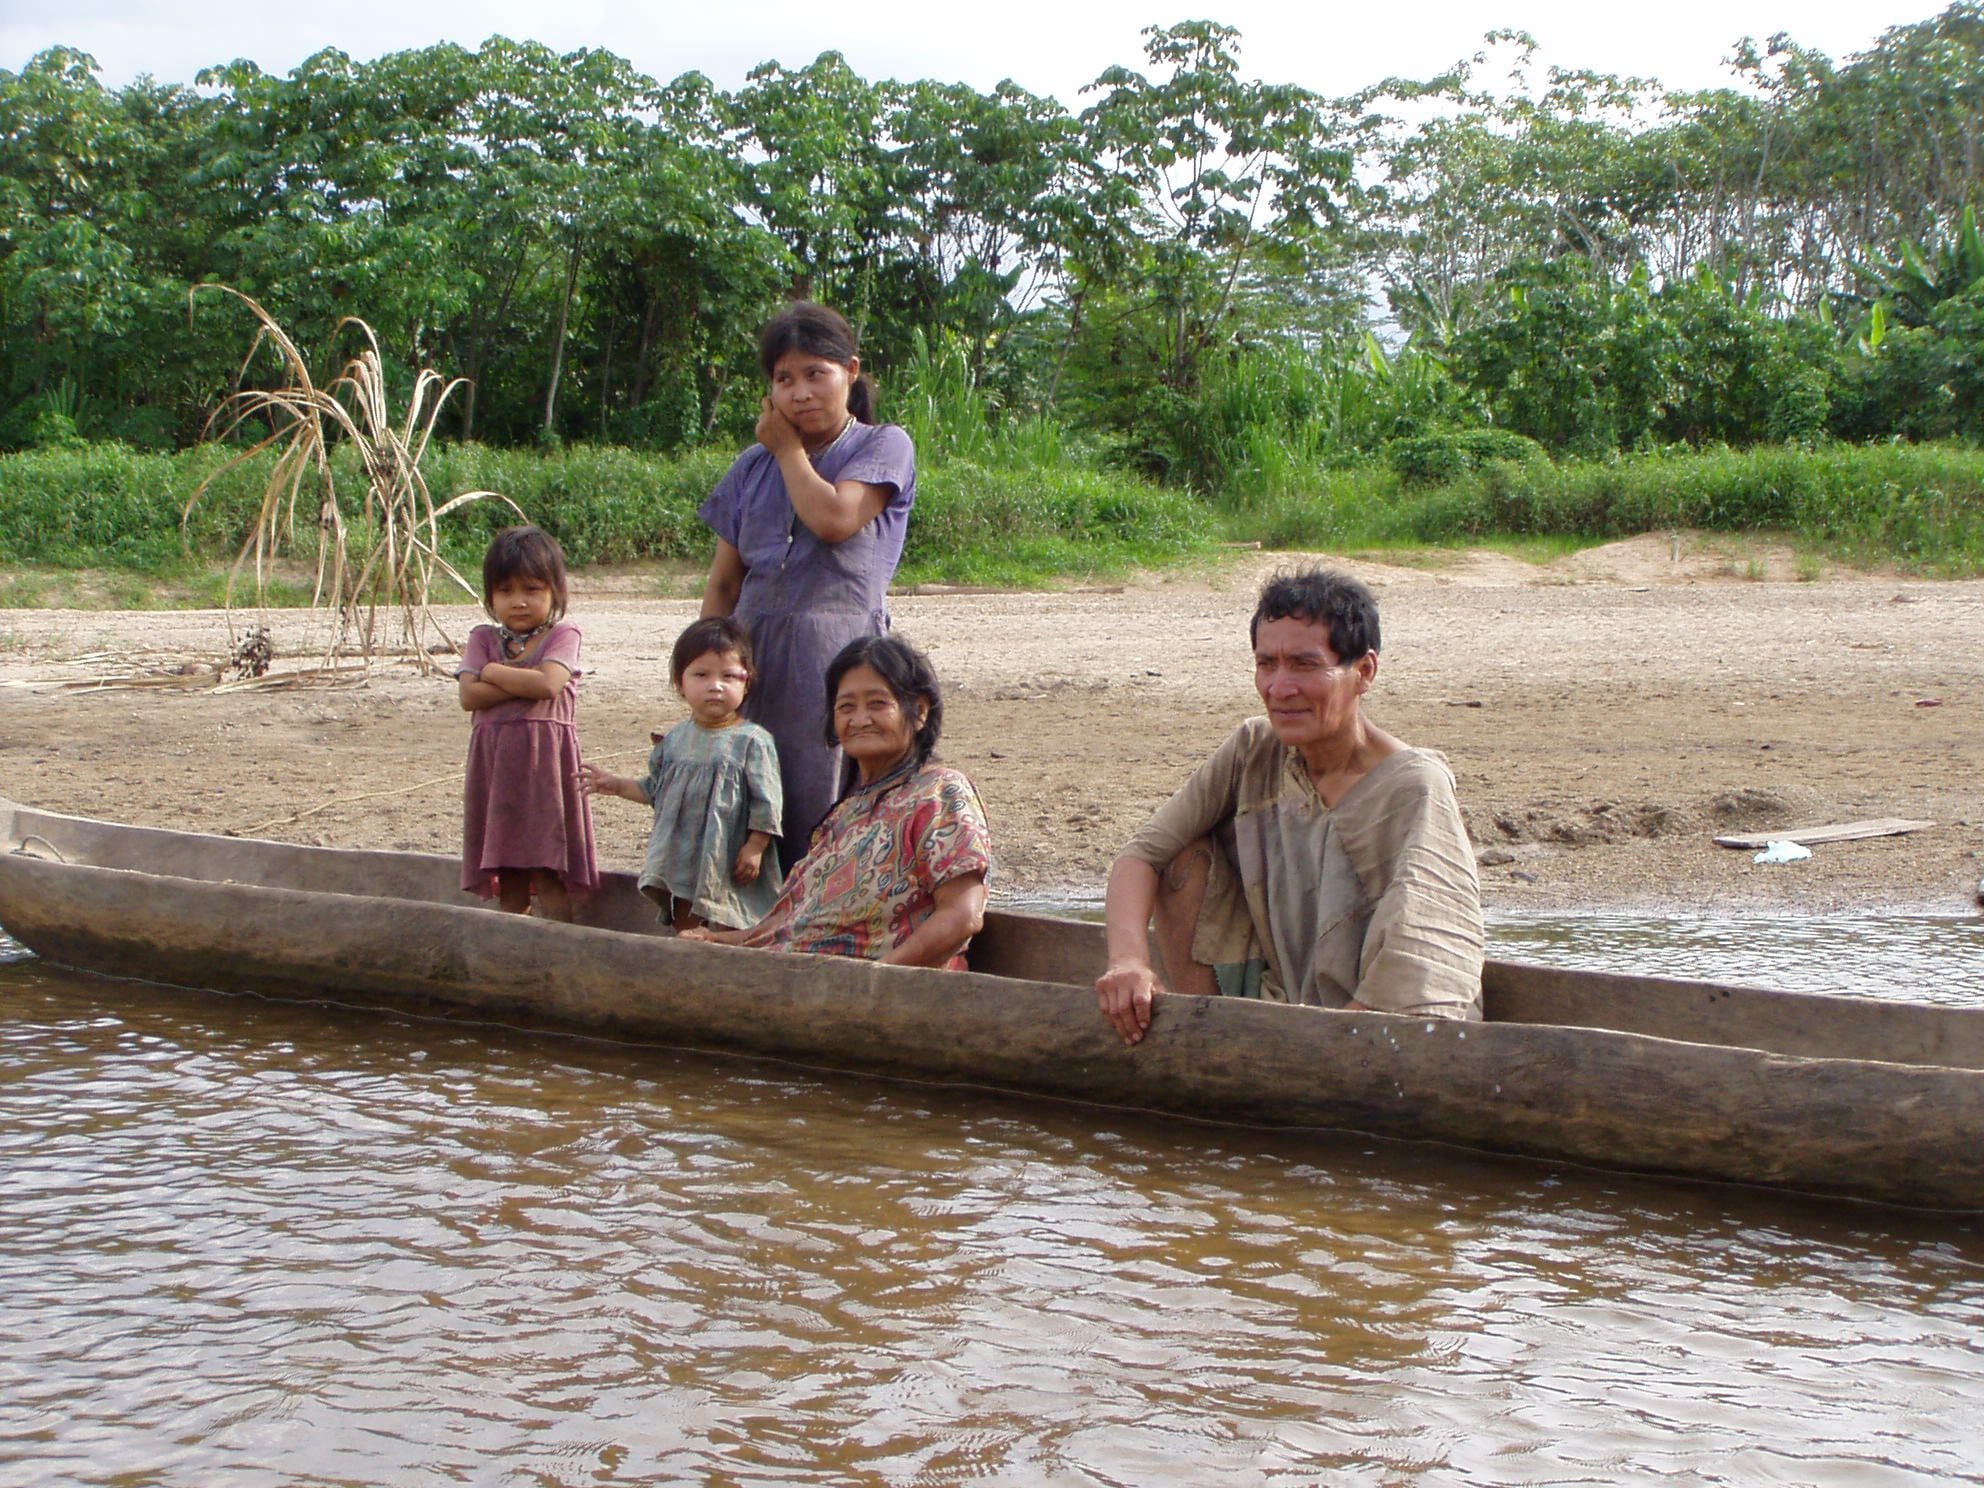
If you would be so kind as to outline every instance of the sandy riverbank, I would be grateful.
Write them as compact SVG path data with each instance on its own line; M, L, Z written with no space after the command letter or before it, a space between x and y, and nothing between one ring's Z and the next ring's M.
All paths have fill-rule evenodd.
M1596 549L1541 567L1476 552L1423 569L1351 562L1379 594L1387 643L1370 713L1405 740L1445 750L1456 771L1491 907L1705 909L1757 912L1892 908L1969 911L1984 862L1984 582L1938 583L1844 573L1798 583L1783 556L1653 538ZM78 689L87 679L226 654L226 618L215 613L0 612L0 790L33 806L147 823L315 842L454 852L459 839L458 777L468 726L448 682L388 664L357 685L218 693L199 687ZM1289 556L1245 554L1216 571L1050 594L908 594L893 601L898 630L930 649L948 686L945 756L976 778L994 821L1001 896L1095 895L1116 846L1254 704L1245 627L1258 577ZM666 678L667 645L695 607L647 575L580 576L572 612L585 630L589 668L579 717L587 754L637 760L650 730L682 716ZM1930 818L1936 827L1907 837L1821 847L1809 863L1772 869L1710 842L1713 834L1876 817ZM608 800L598 810L602 859L624 867L638 860L646 824L636 809ZM320 643L309 615L278 611L272 621L280 666L308 658ZM457 637L477 616L463 607L443 612Z

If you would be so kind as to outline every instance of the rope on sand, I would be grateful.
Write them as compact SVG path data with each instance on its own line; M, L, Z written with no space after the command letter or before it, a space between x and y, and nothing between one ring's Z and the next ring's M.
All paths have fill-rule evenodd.
M309 816L340 806L412 793L440 785L462 782L467 772L464 768L408 785L351 796L330 798L290 814L249 825L225 830L227 836L252 836L273 827L296 823ZM593 757L600 761L616 760L638 754L645 755L648 750L625 750Z
M275 826L294 823L314 814L339 806L411 793L445 783L461 781L465 775L465 768L409 785L347 797L332 798L285 816L281 816L251 825L227 830L226 836L251 836Z

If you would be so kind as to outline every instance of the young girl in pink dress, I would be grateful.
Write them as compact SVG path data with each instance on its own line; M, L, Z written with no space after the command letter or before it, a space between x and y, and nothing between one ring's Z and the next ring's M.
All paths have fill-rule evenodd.
M565 618L568 580L558 542L535 526L517 526L496 534L484 559L482 596L495 625L478 625L468 638L457 674L461 706L474 714L465 787L463 889L496 899L505 911L527 913L534 897L541 916L570 920L571 897L597 888L598 872L588 802L580 787L581 754L575 726L581 631Z

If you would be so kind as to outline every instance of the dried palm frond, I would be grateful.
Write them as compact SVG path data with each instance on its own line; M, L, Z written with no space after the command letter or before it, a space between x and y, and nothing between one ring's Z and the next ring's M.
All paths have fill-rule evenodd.
M430 601L435 576L450 580L472 598L480 593L440 554L439 520L467 503L493 498L522 515L514 502L494 491L471 491L436 504L419 467L446 399L467 379L447 380L430 368L419 371L402 421L393 423L378 340L364 320L346 316L336 328L357 327L365 345L328 384L318 385L294 342L260 303L227 285L195 285L188 298L209 289L239 300L254 315L258 328L236 380L238 384L265 343L277 350L286 380L275 389L240 389L223 401L208 421L207 436L228 439L252 419L264 420L272 431L211 473L185 504L182 527L206 489L225 471L273 446L278 452L254 522L229 572L226 595L232 644L234 592L243 568L253 563L257 607L264 612L271 565L284 546L293 546L305 477L314 470L319 482L317 565L312 605L334 607L338 619L325 660L326 668L355 649L368 667L380 645L381 605L400 616L400 647L424 673L437 670L424 636L431 631L451 653L456 646L433 613ZM334 437L352 443L367 481L363 502L353 516L370 530L373 542L353 560L350 520L339 500L330 455Z

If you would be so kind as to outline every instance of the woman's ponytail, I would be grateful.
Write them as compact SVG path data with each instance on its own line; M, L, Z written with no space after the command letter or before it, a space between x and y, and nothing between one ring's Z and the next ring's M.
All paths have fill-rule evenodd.
M877 422L875 411L877 393L875 384L865 372L856 378L850 387L847 404L850 413L860 424L869 425Z

